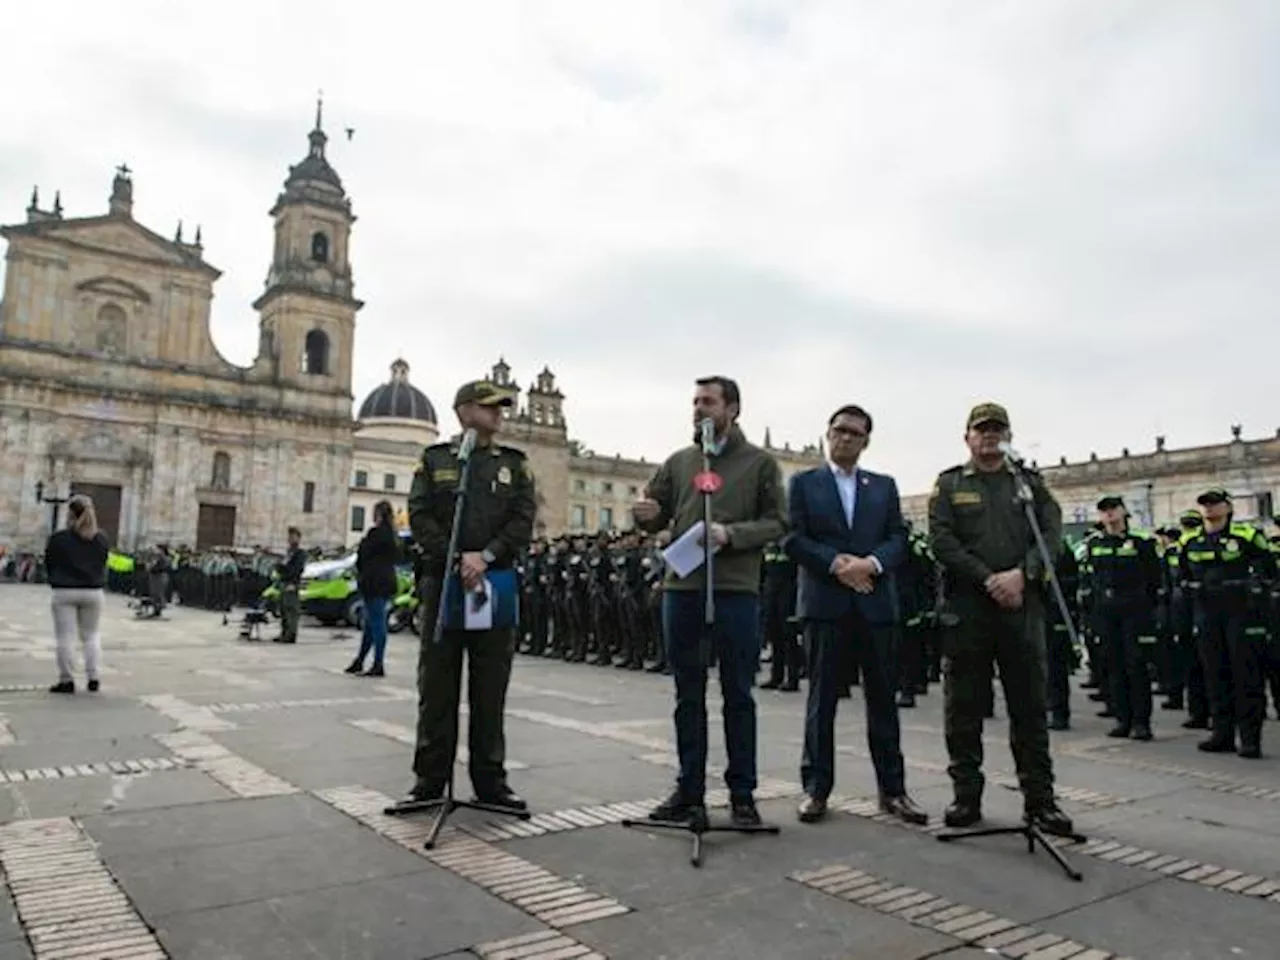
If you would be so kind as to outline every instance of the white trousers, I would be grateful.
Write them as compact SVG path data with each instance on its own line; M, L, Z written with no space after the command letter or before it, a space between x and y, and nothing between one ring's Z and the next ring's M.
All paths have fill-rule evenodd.
M52 611L56 641L56 658L60 682L73 680L73 650L77 637L83 646L85 673L88 680L98 680L101 654L100 622L105 600L103 589L52 589Z

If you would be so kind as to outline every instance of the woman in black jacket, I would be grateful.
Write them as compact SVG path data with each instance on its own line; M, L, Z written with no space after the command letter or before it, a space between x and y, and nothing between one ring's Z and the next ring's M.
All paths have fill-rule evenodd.
M50 693L75 693L73 674L73 647L78 636L83 648L88 691L98 691L101 648L99 626L104 605L104 589L109 548L106 537L99 529L92 499L78 494L68 501L68 527L53 533L47 542L45 554L46 575L52 590L52 611L56 640L56 659L60 680L50 688Z
M356 563L357 585L364 607L362 643L358 655L344 672L376 677L384 676L384 656L387 638L388 605L397 593L398 581L396 567L400 560L401 552L399 538L394 525L394 511L390 502L383 500L374 506L374 525L362 540L358 548ZM364 672L364 659L371 650L373 654L372 666Z

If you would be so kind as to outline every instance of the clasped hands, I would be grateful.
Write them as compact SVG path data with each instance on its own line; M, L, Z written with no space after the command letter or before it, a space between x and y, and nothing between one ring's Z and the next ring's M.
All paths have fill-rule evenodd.
M463 552L460 559L460 567L459 571L464 588L468 591L473 591L480 583L488 567L482 552L478 551Z
M1009 610L1017 610L1022 607L1025 584L1025 578L1022 569L1015 568L1010 570L991 574L984 582L984 586L990 596L1003 608Z
M833 563L831 572L841 584L863 594L871 594L874 589L874 576L878 571L875 561L868 557L859 557L847 554L838 554Z

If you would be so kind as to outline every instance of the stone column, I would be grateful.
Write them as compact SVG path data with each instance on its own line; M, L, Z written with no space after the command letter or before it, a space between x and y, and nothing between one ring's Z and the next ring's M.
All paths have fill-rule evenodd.
M122 509L124 516L121 548L128 551L135 551L143 541L147 532L146 518L149 513L146 506L147 492L146 477L147 471L144 464L136 463L131 467L129 484L124 491Z

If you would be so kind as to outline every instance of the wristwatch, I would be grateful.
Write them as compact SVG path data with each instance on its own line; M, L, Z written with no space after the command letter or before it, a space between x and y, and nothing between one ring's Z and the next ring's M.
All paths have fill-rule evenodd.
M491 549L485 548L481 554L482 558L487 565L491 565L497 560L496 556Z

